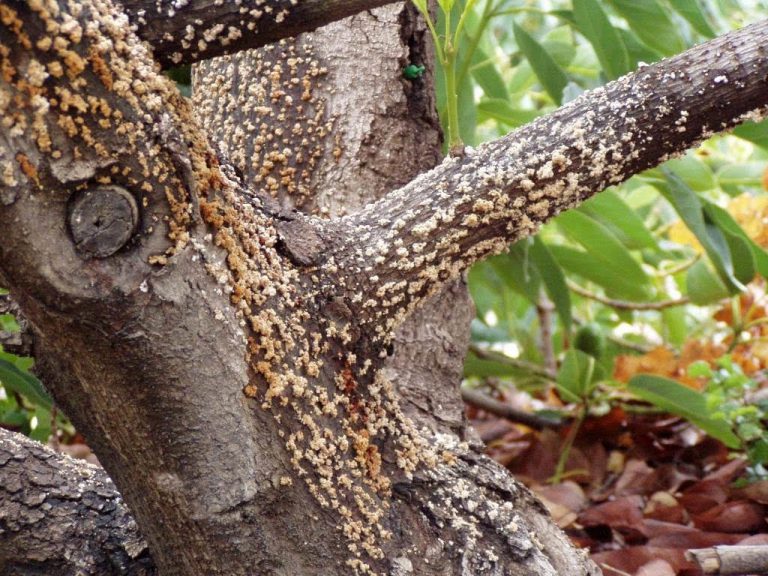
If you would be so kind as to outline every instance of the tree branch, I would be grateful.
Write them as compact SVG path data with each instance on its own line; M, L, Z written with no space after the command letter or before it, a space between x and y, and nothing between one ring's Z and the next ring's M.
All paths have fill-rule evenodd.
M85 576L152 575L155 570L145 542L113 483L101 468L58 454L23 436L0 429L0 515L2 527L0 541L0 574L81 574Z
M122 3L139 36L153 47L155 57L165 68L191 63L221 55L263 46L319 27L357 13L391 3L396 0L272 0L255 0L215 2L211 0L194 0L187 2L144 0L124 0Z
M509 243L535 233L544 222L604 189L693 146L705 138L749 119L758 119L768 103L768 61L765 46L768 41L768 20L713 40L585 94L559 110L459 158L447 158L442 165L358 213L340 219L337 228L354 241L337 247L325 268L343 278L356 316L386 339L397 324L426 296L482 257L503 251Z

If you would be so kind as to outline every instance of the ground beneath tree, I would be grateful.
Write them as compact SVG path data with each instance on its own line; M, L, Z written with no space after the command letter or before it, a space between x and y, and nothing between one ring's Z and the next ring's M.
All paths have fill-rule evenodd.
M559 484L550 482L568 429L534 431L473 408L468 408L469 417L487 446L487 453L505 466L536 493L548 507L557 523L578 546L587 548L606 576L692 576L702 574L696 565L685 558L685 550L719 545L748 544L768 544L768 524L766 518L768 499L768 480L739 486L738 479L745 473L746 461L732 457L723 444L704 435L685 421L665 414L633 413L630 408L614 407L607 415L587 420L581 430L569 457L564 478Z

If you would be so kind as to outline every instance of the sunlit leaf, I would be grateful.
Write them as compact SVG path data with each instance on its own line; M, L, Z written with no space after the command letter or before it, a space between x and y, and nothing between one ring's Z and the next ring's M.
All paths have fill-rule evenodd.
M477 109L479 120L489 119L493 119L503 123L513 128L527 124L540 115L537 111L516 109L512 108L507 101L495 99L484 99L478 104Z
M698 0L668 0L674 9L689 22L698 33L708 38L714 38L716 33L711 26Z
M563 91L568 82L567 75L546 50L529 34L515 23L513 27L516 41L520 49L525 55L542 85L556 104L561 105Z
M558 226L574 241L582 245L597 262L604 266L621 271L627 281L644 287L649 280L640 265L610 230L601 223L587 214L577 211L570 211L562 214L556 219Z
M712 270L709 267L705 261L701 260L693 265L686 273L686 277L687 293L691 300L694 304L703 305L712 304L720 300L729 296L729 291L719 276Z
M570 330L572 323L570 292L565 281L565 276L561 267L554 258L544 242L538 237L534 237L529 253L530 259L537 269L547 293L554 304L565 330Z
M641 301L648 298L648 291L646 286L628 280L619 267L607 265L602 261L597 259L590 253L578 250L567 246L557 245L550 245L549 249L560 265L571 273L595 283L603 287L609 295L623 299Z
M680 52L685 48L685 44L678 32L677 28L657 0L609 0L610 4L624 17L632 30L640 39L643 43L661 54L668 56Z
M629 390L640 398L649 402L663 409L686 419L714 438L718 439L730 448L739 448L740 442L724 419L712 417L707 407L705 397L702 393L682 385L671 379L653 375L640 374L632 378L628 385Z
M665 167L661 169L667 180L666 184L660 184L659 188L676 210L689 229L695 236L705 250L721 279L730 292L734 293L744 290L744 286L735 275L734 267L727 240L721 229L705 218L702 202L689 186L673 172Z
M615 79L630 71L629 58L626 47L618 31L614 28L597 0L573 0L573 8L574 18L578 31L585 36L592 46L608 78Z
M583 204L579 209L605 226L629 249L637 249L646 248L657 249L658 245L654 237L646 227L642 219L624 201L615 191L609 189L595 196Z

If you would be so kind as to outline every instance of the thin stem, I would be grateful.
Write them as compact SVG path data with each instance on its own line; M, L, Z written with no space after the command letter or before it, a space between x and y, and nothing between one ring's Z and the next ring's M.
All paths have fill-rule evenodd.
M656 276L663 277L673 276L688 269L701 259L702 255L698 252L694 257L678 265L664 270L660 270L656 272Z
M448 121L448 140L449 150L453 150L462 144L461 137L459 133L458 99L457 90L455 63L456 55L452 46L446 52L446 61L444 65L444 70L446 85L446 102Z
M650 302L635 302L612 299L592 292L582 287L570 280L566 280L569 289L582 296L620 310L626 310L641 311L652 310L656 311L683 305L690 303L690 297L684 297L662 301Z
M529 7L518 7L514 8L509 8L505 10L494 11L491 15L492 17L506 15L511 15L521 13L532 13L550 16L557 16L557 14L552 12L552 11Z
M539 302L536 307L540 326L541 346L542 354L546 368L552 373L556 373L557 369L557 364L554 351L553 343L552 324L553 324L552 313L555 307L542 290Z
M478 357L482 359L499 362L546 379L553 381L556 379L556 373L546 368L536 364L522 360L511 358L503 353L486 350L475 344L470 344L469 350Z
M559 456L555 471L553 475L548 481L552 484L557 484L561 482L565 473L565 467L574 442L582 425L586 418L588 411L588 405L586 401L580 405L579 413L573 422L566 437L565 442Z
M743 318L741 312L741 301L739 296L731 297L731 309L733 321L733 337L727 351L729 354L733 351L741 339L741 336L745 329Z
M515 408L506 403L491 397L478 390L462 387L461 390L462 399L468 404L492 414L499 416L514 422L522 424L534 429L553 428L561 426L562 422L556 419L536 415Z
M473 8L477 0L468 0L463 10L458 23L454 34L454 38L453 42L454 46L458 45L460 36L463 30L466 20L467 16Z
M469 44L465 51L464 57L461 68L457 77L457 81L459 85L463 82L467 75L471 66L471 61L478 46L481 38L491 18L494 5L492 0L487 0L477 29L472 37L471 35Z

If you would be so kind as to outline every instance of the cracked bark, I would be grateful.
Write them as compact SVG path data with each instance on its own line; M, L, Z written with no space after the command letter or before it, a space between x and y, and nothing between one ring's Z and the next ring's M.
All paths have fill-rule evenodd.
M126 0L122 3L139 36L153 47L155 58L165 67L177 66L265 45L315 29L329 23L357 13L391 3L396 0L304 0L297 2L290 0L247 0L240 2L212 2L208 0L194 0L187 2L178 2L147 0Z
M76 378L51 384L53 395L88 438L133 511L162 574L316 574L320 573L457 574L587 574L595 569L572 549L531 496L493 463L473 453L454 436L417 429L403 414L398 396L385 376L384 359L391 347L391 332L416 304L469 262L532 228L525 219L545 219L574 201L598 190L589 188L623 177L698 139L703 129L695 119L685 131L662 132L661 146L636 148L640 161L595 162L593 178L567 190L545 169L547 149L541 142L529 165L518 163L507 140L445 164L366 208L329 221L287 211L276 188L277 200L241 182L237 171L208 146L190 106L154 68L149 54L124 26L120 9L103 0L80 3L75 26L65 13L42 13L37 3L15 5L0 29L4 127L0 139L3 184L0 188L0 218L15 225L0 244L0 270L27 317ZM766 103L765 27L758 26L687 54L692 61L711 65L709 49L723 52L723 62L736 62L729 81L743 83L738 92L707 75L698 86L718 105L707 109L717 128ZM131 241L107 258L88 258L76 249L67 227L71 196L98 185L117 185L133 195L141 212ZM584 146L558 131L575 106L529 128L553 146L550 161L564 155L580 179ZM437 270L414 257L410 270L399 259L421 242L434 243ZM389 231L380 220L402 216L402 244L369 243ZM308 103L324 72L296 61L296 74L307 77ZM659 66L612 87L641 87L669 69ZM335 154L333 128L312 120L305 122ZM599 133L598 159L614 152L609 128ZM509 230L500 212L518 197L523 200ZM680 99L695 96L672 80L661 86ZM448 189L479 185L463 191L453 213ZM614 131L626 129L626 116L605 116ZM392 263L411 290L385 285L395 274ZM538 203L558 187L565 194L562 202ZM295 150L270 160L288 167ZM543 187L538 200L529 195L537 177ZM602 112L605 92L596 92L593 103ZM457 214L464 219L458 229L447 226Z
M37 443L17 434L5 432L0 436L0 499L3 503L0 518L2 545L0 549L0 575L24 574L28 576L57 574L63 576L81 574L148 576L155 574L146 544L141 537L134 521L110 479L101 468L57 454Z

